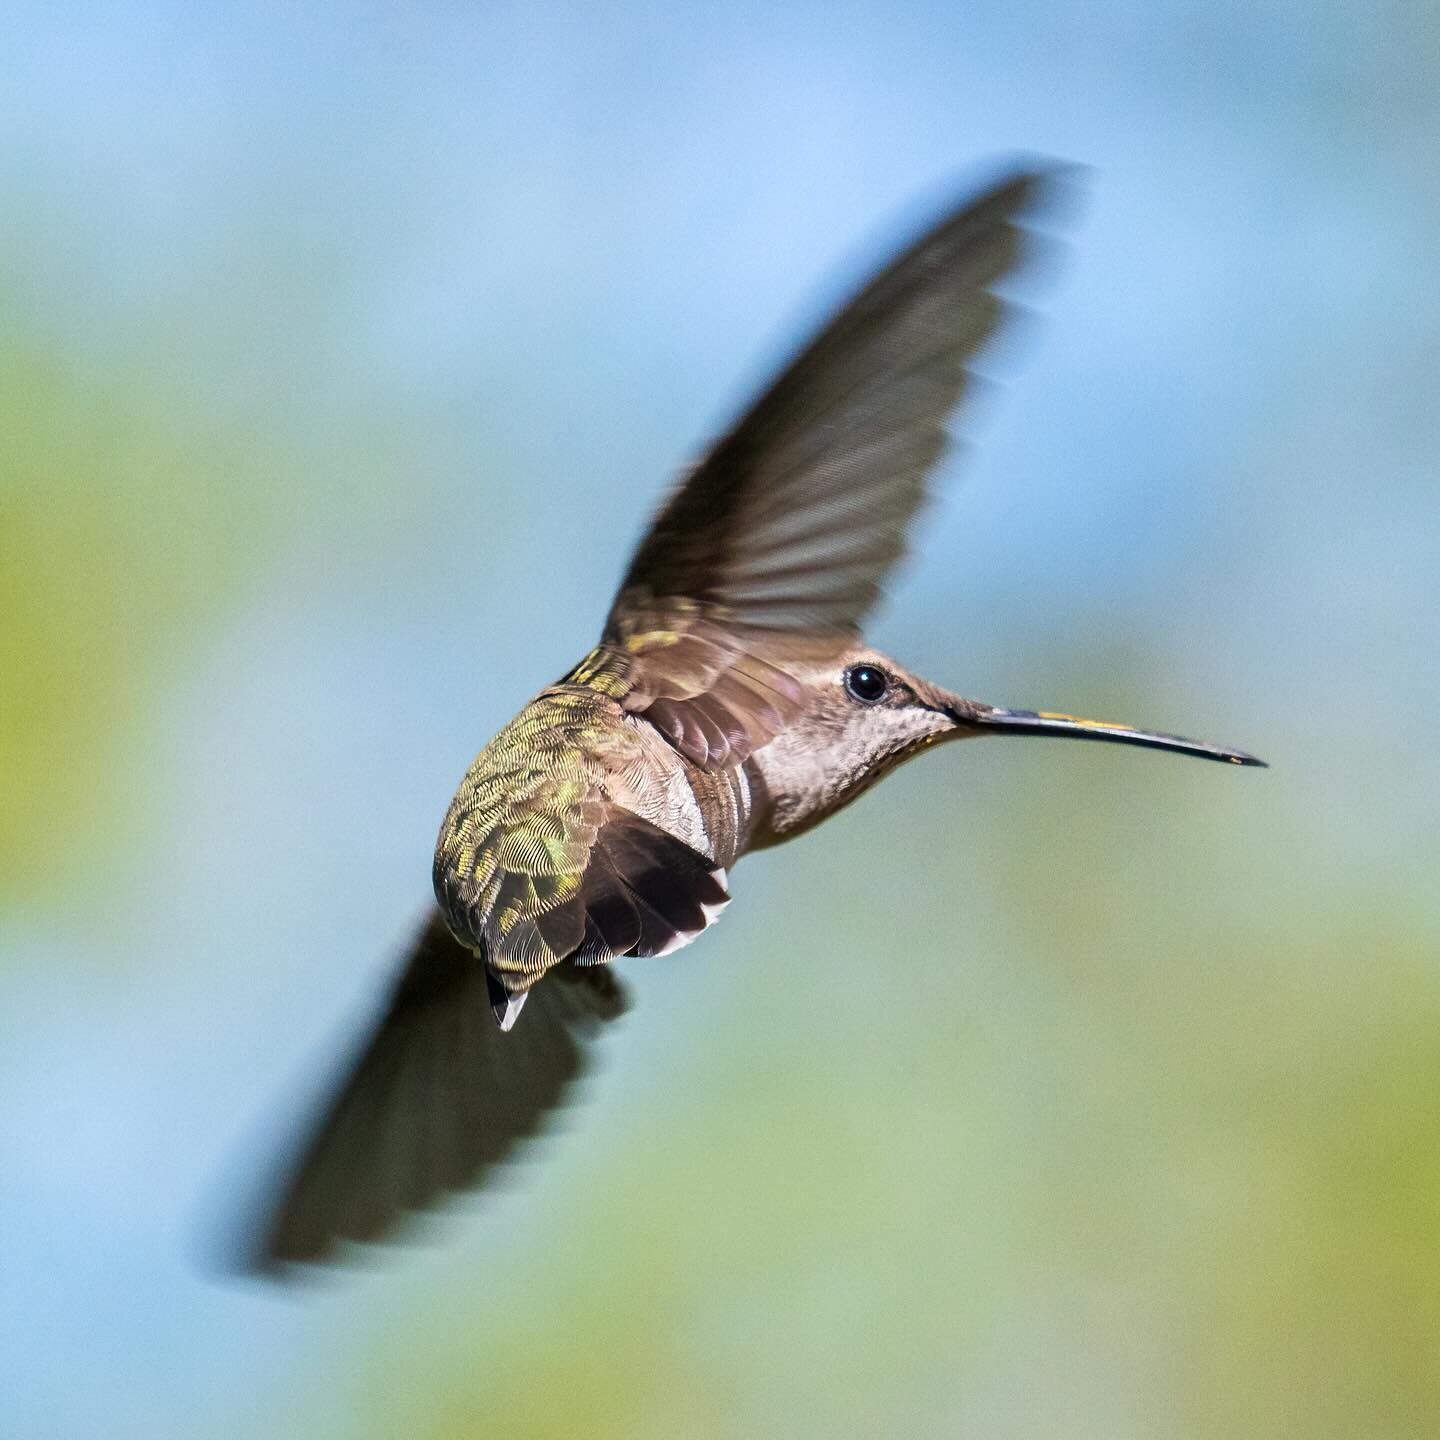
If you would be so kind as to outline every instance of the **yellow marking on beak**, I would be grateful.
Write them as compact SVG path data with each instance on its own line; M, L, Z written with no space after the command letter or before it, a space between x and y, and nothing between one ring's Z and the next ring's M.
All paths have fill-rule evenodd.
M1086 728L1115 731L1132 729L1123 723L1096 720L1060 712L1040 712L1034 712L1042 719L1068 722Z

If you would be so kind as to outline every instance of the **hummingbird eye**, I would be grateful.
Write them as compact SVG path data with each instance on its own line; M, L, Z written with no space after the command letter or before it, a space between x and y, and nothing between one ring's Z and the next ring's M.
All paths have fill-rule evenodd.
M848 668L844 675L845 688L852 698L865 704L874 704L884 698L890 688L890 680L885 671L873 665L861 664Z

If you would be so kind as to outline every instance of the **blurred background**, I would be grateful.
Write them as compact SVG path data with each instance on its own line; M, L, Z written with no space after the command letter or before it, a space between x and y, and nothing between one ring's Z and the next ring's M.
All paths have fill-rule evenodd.
M129 7L7 6L0 33L0 1001L0 1433L28 1437L468 1436L1413 1437L1440 1429L1440 829L1437 825L1440 283L1440 22L1430 6L1344 3L850 4L191 7L146 0ZM367 1270L288 1290L224 1280L206 1265L208 1227L365 1020L427 896L434 831L460 773L493 729L586 650L660 488L839 295L936 203L1018 150L1094 166L1085 212L1009 382L980 406L978 448L952 463L872 639L921 671L980 699L1125 719L1252 748L1274 768L1247 773L1110 747L974 743L916 763L803 844L745 863L724 926L676 960L626 966L639 995L580 1106L492 1193Z

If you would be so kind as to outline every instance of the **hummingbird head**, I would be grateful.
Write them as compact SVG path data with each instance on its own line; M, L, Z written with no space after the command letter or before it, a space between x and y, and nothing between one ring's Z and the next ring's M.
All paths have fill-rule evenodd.
M773 841L801 832L840 809L905 760L937 742L975 732L960 719L968 703L912 673L873 647L859 642L830 659L785 667L804 687L804 708L773 740L753 757L770 799L766 839Z
M800 713L754 759L771 802L763 843L789 838L839 810L904 761L941 741L987 735L1035 735L1112 742L1173 751L1240 765L1264 765L1248 753L1176 736L1062 713L1009 709L962 697L915 674L871 646L859 642L831 661L786 667L805 688L806 701Z

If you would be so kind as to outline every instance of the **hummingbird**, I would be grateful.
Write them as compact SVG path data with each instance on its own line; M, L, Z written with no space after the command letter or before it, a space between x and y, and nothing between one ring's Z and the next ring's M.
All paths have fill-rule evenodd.
M998 706L955 694L867 644L861 631L947 443L947 423L975 380L974 365L1010 309L999 289L1035 245L1034 218L1067 180L1062 169L1030 165L955 205L848 301L671 492L631 559L594 649L520 710L470 764L441 823L433 863L435 906L419 930L375 1026L285 1165L248 1242L250 1266L267 1271L329 1258L343 1242L376 1240L450 1193L478 1186L567 1097L603 1027L630 1005L614 962L670 954L704 934L730 903L730 871L741 857L800 836L846 807L902 763L945 742L989 736L1044 736L1141 746L1247 767L1264 763L1240 750L1073 715Z

